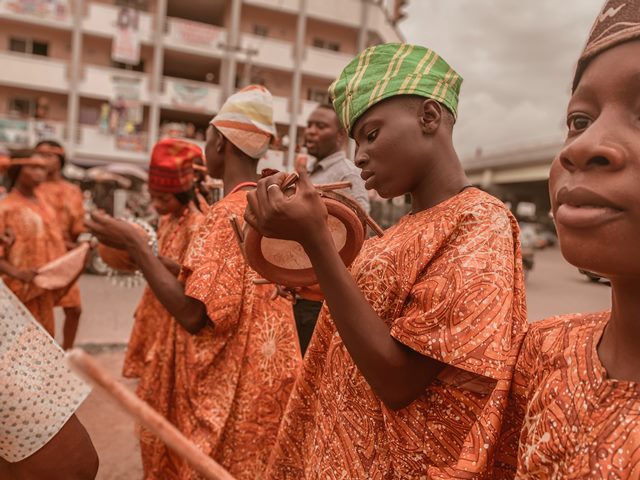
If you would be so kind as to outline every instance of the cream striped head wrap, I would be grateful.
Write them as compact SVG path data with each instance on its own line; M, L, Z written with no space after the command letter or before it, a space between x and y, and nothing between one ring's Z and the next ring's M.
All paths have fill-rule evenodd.
M458 101L462 78L433 50L420 46L408 44L390 43L370 47L363 51L346 67L338 78L328 89L339 119L349 134L358 118L374 105L382 100L399 95L415 95L434 99L445 106L456 118Z
M233 144L248 156L256 159L262 157L266 152L272 137L276 134L273 118L273 102L271 93L261 85L250 85L229 97L215 117L209 122L218 130Z

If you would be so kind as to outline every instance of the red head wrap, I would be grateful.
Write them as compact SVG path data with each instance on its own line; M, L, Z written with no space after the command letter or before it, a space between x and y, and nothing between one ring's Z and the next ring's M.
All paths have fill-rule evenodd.
M149 173L149 188L158 191L170 193L176 193L188 191L193 187L194 177L193 163L194 159L203 155L201 149L197 146L191 143L181 140L168 138L162 140L155 145L152 152Z

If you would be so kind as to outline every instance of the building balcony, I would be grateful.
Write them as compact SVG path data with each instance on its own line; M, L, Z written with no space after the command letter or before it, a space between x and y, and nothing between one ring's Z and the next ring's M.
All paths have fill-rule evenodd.
M56 6L52 1L51 6L47 6L41 5L45 8L34 9L34 4L30 2L15 0L12 2L0 2L0 18L21 22L59 29L68 30L72 29L72 16L69 8L62 5Z
M3 116L0 119L0 143L10 148L22 149L27 148L32 148L37 142L47 139L59 139L64 138L65 132L65 123L47 120L25 119Z
M290 120L290 99L282 97L273 97L274 122L278 124L288 125ZM303 101L301 107L298 112L297 123L299 127L304 127L311 112L317 107L318 103L309 101Z
M304 73L319 77L328 77L334 79L339 76L346 65L353 59L353 55L347 54L311 47L306 47L305 52L302 69Z
M178 18L167 17L167 31L164 37L164 46L173 50L197 54L209 57L222 57L225 53L221 46L226 40L226 31L222 28L207 24Z
M318 20L359 29L362 21L362 0L323 0L307 2L307 16ZM377 33L388 42L399 42L403 41L402 37L398 32L389 22L383 7L370 2L368 16L368 29ZM244 3L267 9L271 9L296 15L299 9L299 0L244 0Z
M107 67L86 65L83 70L79 87L80 95L87 97L101 99L107 101L115 99L119 97L138 96L140 102L147 105L150 101L149 77L147 74Z
M79 137L76 143L75 157L80 159L87 158L95 160L124 162L146 164L148 161L148 154L147 135L143 132L129 139L122 139L110 133L103 133L98 126L79 125Z
M219 86L208 83L191 81L182 79L168 77L164 77L163 82L164 88L161 96L160 103L162 107L174 110L195 112L212 115L220 109L221 91Z
M161 107L173 110L184 111L215 115L222 105L221 90L219 85L202 82L198 82L164 76L163 81L164 89L160 101ZM274 123L288 125L290 118L290 98L273 96ZM298 126L305 126L308 117L318 104L310 101L303 101L298 114Z
M115 33L119 8L115 6L98 3L89 3L87 6L87 13L83 21L82 28L84 32L103 37L111 38ZM140 42L149 44L153 42L153 24L151 14L140 11L138 27Z
M9 52L0 52L0 63L2 67L0 70L0 84L23 88L33 89L52 92L67 93L69 86L66 62L43 57L22 54Z

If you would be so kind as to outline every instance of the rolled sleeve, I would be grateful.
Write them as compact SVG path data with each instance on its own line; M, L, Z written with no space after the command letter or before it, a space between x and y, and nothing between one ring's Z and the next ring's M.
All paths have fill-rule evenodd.
M36 321L7 287L0 280L0 307L3 313L0 319L0 456L10 462L17 462L30 456L50 441L66 423L90 392L90 387L69 369L64 358L64 352Z
M514 290L514 272L515 266L513 238L508 218L498 212L496 217L469 218L461 225L460 230L437 257L427 266L411 289L406 305L398 318L393 321L391 332L393 337L417 352L451 366L495 380L510 379L513 366Z

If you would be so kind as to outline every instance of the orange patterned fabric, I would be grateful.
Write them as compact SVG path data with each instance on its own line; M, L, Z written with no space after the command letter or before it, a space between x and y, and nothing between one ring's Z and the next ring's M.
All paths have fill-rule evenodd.
M84 219L85 211L83 201L83 195L81 189L77 186L65 180L48 181L39 186L38 190L53 208L66 242L74 242L85 229L84 224ZM80 290L77 282L58 303L58 306L65 307L77 307L81 306Z
M448 365L419 398L406 408L396 411L388 409L376 396L354 363L340 338L327 307L323 307L315 332L305 358L304 369L294 388L277 441L266 478L275 480L294 479L355 479L492 478L493 458L517 353L526 328L526 310L517 224L500 201L476 189L469 189L426 211L404 217L382 237L368 240L351 268L355 280L375 311L388 324L392 337L416 351Z
M162 331L163 324L174 322L173 318L153 293L151 289L147 286L134 314L135 321L126 351L123 369L123 376L130 378L138 378L142 376L147 361L147 356L158 332ZM184 215L178 218L172 215L163 216L160 220L157 233L158 237L158 254L167 257L181 265L183 261L190 241L203 219L203 214L192 206Z
M5 198L0 201L0 233L10 228L16 238L14 242L9 248L0 248L1 256L12 265L22 269L36 270L47 263L63 255L66 251L62 233L60 229L54 211L38 192L35 200L27 198L14 189ZM37 287L7 276L3 276L5 283L25 305L33 315L53 337L55 330L53 309L60 296L57 292L43 291Z
M83 195L81 189L77 186L67 181L62 180L48 181L38 187L38 191L42 194L47 202L53 207L66 240L75 241L80 234L85 231L84 222L85 211L83 201Z
M241 218L247 205L246 192L236 192L211 206L198 232L191 241L184 264L182 276L186 280L185 294L204 302L211 322L195 335L191 335L174 322L164 322L148 357L152 358L140 383L138 394L164 415L203 451L221 464L238 480L254 480L261 477L272 448L286 403L300 366L301 358L291 304L281 298L271 300L272 287L254 285L255 274L247 267L229 222L231 213ZM183 460L168 450L164 444L143 429L141 436L145 479L180 480L200 478Z
M514 478L517 457L517 479L640 479L640 384L610 379L600 361L596 349L610 316L610 311L592 314L579 314L556 317L538 322L532 326L524 341L515 372L500 457L504 470L503 478Z

